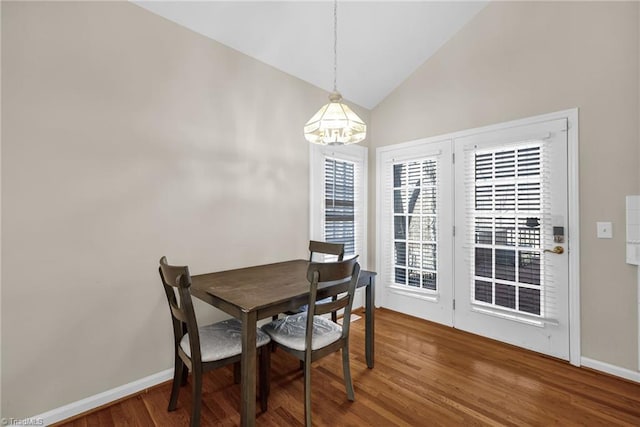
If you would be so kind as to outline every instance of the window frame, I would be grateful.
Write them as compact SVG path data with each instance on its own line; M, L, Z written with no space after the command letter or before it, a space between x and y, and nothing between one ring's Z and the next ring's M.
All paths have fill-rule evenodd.
M545 159L545 147L542 141L533 141L528 144L522 142L504 143L474 151L468 165L472 169L467 172L468 179L466 183L469 193L469 206L462 207L472 219L469 232L470 236L477 236L478 219L483 219L491 222L491 242L478 242L476 237L469 244L472 251L485 250L491 251L491 277L477 274L477 255L470 255L475 272L471 276L471 302L472 306L526 322L542 326L541 322L536 323L536 319L546 319L546 298L554 298L553 280L549 282L544 271L548 262L543 255L544 241L551 236L545 236L543 230L548 230L551 216L544 207L547 203L544 189L551 184L545 177L548 165ZM537 255L538 263L538 284L520 280L520 255L525 254ZM534 174L521 175L519 165L521 153L532 149L537 150L538 166ZM513 278L498 277L497 266L498 252L513 252ZM538 313L520 309L520 293L523 288L538 291ZM523 238L522 230L525 230L522 220L527 217L532 217L540 222L535 228L538 232L537 243L530 245L521 243ZM527 195L526 191L522 193L521 186L530 184L538 185L538 209L532 209L521 206ZM499 220L513 220L513 243L498 243ZM513 176L498 176L498 165L502 158L497 156L513 152ZM498 303L498 286L514 288L514 307L509 307ZM512 202L501 210L496 204L501 200L495 187L507 185L513 186L512 199L506 199L505 193L502 200ZM478 208L478 187L488 187L493 188L489 198L491 206ZM478 281L491 285L491 301L483 301L476 296ZM490 160L481 160L490 167L490 176L477 177L478 155Z
M392 223L387 221L387 213L392 215L392 208L388 212L384 205L388 202L392 207L393 201L393 185L389 184L393 178L392 169L394 164L423 160L429 158L436 159L439 163L439 186L448 185L452 181L448 178L453 171L447 169L452 155L451 150L451 140L444 138L429 138L378 148L376 152L377 163L376 178L376 269L382 281L376 289L376 297L385 300L384 294L388 295L395 294L439 304L442 299L446 300L449 297L441 293L447 289L439 286L444 274L448 274L442 263L438 260L438 283L435 291L421 288L407 286L386 281L390 272L385 270L390 264L383 251L383 246L389 244L382 240L393 232ZM453 222L448 220L445 216L440 216L438 240L438 253L443 256L447 256L453 249L453 240L447 242L446 237L449 229L453 229ZM452 200L443 200L441 196L449 193L447 189L439 188L437 197L439 209L452 209ZM446 324L452 325L451 321L447 320ZM393 252L389 255L393 259Z
M367 238L368 222L367 214L368 200L368 148L360 145L334 146L328 146L310 145L310 195L309 199L310 213L309 233L310 239L324 241L325 195L324 181L325 175L325 158L333 158L340 161L352 162L356 164L354 180L356 189L355 193L355 213L354 217L355 229L355 250L362 268L365 269L367 265L367 248L368 242Z

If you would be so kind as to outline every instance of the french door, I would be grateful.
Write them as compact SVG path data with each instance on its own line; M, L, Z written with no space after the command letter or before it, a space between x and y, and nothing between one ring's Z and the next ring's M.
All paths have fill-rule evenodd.
M430 141L380 153L381 181L380 276L383 286L382 305L389 308L563 359L569 359L569 336L567 158L567 120L558 120L481 132L441 141ZM425 175L426 170L432 171L433 177Z
M453 252L452 228L453 220L451 213L452 197L452 147L450 139L431 143L426 147L399 149L381 156L381 214L386 219L379 224L382 247L381 253L385 261L378 264L380 277L383 282L383 305L391 309L452 326L453 272L448 262Z
M455 176L456 184L455 223L460 232L456 237L454 262L455 274L454 291L456 304L455 327L559 358L569 359L568 263L566 233L568 225L567 190L567 126L565 119L465 137L455 140L456 166Z

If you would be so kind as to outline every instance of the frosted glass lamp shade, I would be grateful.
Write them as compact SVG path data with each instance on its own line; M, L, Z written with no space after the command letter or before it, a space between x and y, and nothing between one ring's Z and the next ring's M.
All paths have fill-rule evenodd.
M305 124L304 129L305 138L312 143L324 145L344 145L356 143L363 141L366 136L366 125L347 105L341 102L342 98L339 93L335 92L329 96L330 102L325 105Z

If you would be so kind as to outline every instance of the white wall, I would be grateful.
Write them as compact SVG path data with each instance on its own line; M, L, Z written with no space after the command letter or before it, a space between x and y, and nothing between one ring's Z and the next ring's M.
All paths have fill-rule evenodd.
M307 256L309 217L308 144L302 136L302 126L326 100L327 93L126 2L2 2L2 251L2 415L18 418L38 414L169 368L173 362L170 318L157 271L159 257L165 254L172 263L189 263L193 274ZM197 307L203 319L222 318L222 314L202 304ZM357 110L367 121L369 112Z
M638 172L640 164L639 139L639 68L638 3L634 2L492 2L378 106L372 112L372 148L577 107L579 108L580 138L581 304L582 356L633 370L638 370L638 304L636 268L625 263L625 195L639 192ZM595 221L613 221L614 238L610 240L596 239ZM375 173L370 173L370 217L375 218ZM370 262L374 260L375 224L373 218L370 227ZM375 152L370 151L370 165L375 165Z

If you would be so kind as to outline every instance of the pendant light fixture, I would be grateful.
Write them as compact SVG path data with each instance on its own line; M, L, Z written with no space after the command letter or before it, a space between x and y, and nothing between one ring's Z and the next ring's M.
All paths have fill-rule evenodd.
M360 142L366 138L366 125L347 105L342 102L342 96L337 90L337 0L334 0L334 72L333 91L329 97L330 102L322 107L304 126L304 133L305 137L309 142L322 145L346 145Z

